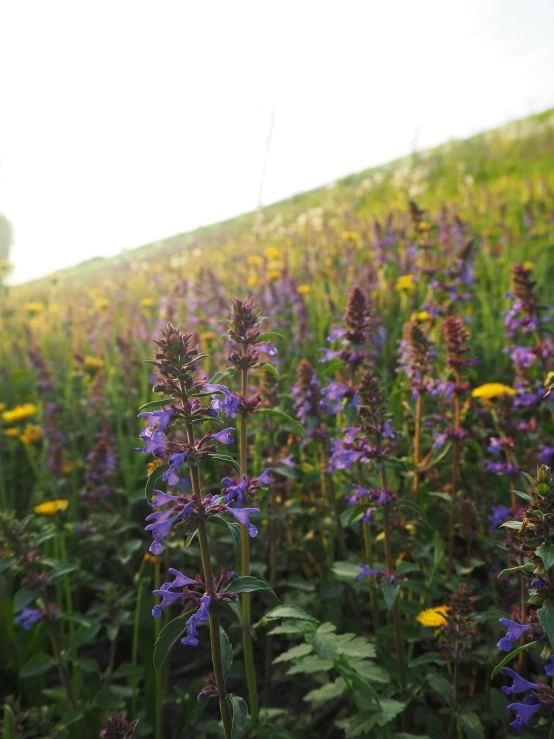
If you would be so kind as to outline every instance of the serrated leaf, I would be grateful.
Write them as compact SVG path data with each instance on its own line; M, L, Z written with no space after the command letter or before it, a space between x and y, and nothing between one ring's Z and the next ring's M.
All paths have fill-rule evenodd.
M241 739L243 731L246 725L246 721L248 713L248 708L246 703L242 698L235 695L231 695L230 698L232 709L232 731L231 735L232 739Z
M528 563L523 565L522 565L511 568L504 569L499 573L497 577L500 578L506 575L511 574L518 572L527 572L533 569L533 563Z
M174 619L167 624L161 632L154 646L153 658L154 668L157 670L161 669L171 649L186 630L186 621L190 618L190 614L185 614Z
M34 677L46 672L54 666L54 661L47 655L43 653L39 653L29 660L21 669L18 675L23 679Z
M236 578L228 583L225 587L222 592L250 593L259 591L270 595L278 600L272 588L264 581L252 576L244 576Z
M442 676L432 673L426 675L427 681L433 691L443 698L452 706L454 692L452 684Z
M334 664L333 660L323 660L314 655L310 655L298 660L297 663L287 670L287 675L302 674L312 674L320 672L326 672L333 668Z
M224 629L220 626L219 630L220 638L220 646L222 659L222 663L225 683L227 682L229 675L233 659L232 647L227 634Z
M335 681L327 684L317 689L310 691L304 698L305 701L317 704L323 703L342 695L346 688L346 683L344 678L340 677Z
M337 654L337 636L328 626L335 626L331 624L322 624L309 638L312 645L318 656L322 659L328 659L332 660L336 658Z
M505 665L509 663L520 653L528 649L536 647L538 644L538 642L530 642L513 650L509 653L496 665L491 674L491 679L495 677L498 673Z
M317 619L311 616L306 611L296 606L282 605L274 608L263 617L262 621L278 619L297 619L308 622L317 623Z
M283 624L275 627L266 633L269 635L275 635L284 634L288 635L293 634L307 634L313 632L313 623L296 620L288 620Z
M390 681L390 677L387 671L383 668L368 659L360 658L349 658L348 663L350 667L354 670L365 680L369 683L373 683L388 684Z
M309 654L313 651L312 645L307 643L303 643L292 648L281 654L272 661L275 663L286 662L301 658Z
M351 657L372 658L376 658L376 653L375 646L364 638L356 636L352 634L341 634L336 637L336 652L340 655Z
M145 497L148 503L150 502L157 482L162 476L169 468L169 463L165 463L158 466L152 471L147 480L145 487Z
M368 734L376 725L378 713L376 712L364 711L349 719L344 728L345 732L345 738L349 739Z
M478 715L471 711L466 711L456 715L468 739L484 739L485 735L481 722Z
M255 411L254 416L263 415L273 416L291 425L298 435L305 439L306 435L304 428L299 422L283 412L276 409L268 408L264 408Z
M377 717L377 721L378 725L383 726L391 721L406 707L406 703L398 701L394 699L386 698L380 698L381 710Z

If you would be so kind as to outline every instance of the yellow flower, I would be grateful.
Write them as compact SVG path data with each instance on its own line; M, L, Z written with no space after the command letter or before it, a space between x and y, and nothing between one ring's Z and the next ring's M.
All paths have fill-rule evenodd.
M162 460L158 459L151 462L147 463L146 467L147 471L147 475L150 476L154 469L162 464L163 464Z
M298 286L297 291L299 294L303 295L307 294L311 292L311 286L308 284L302 284Z
M57 512L66 510L69 504L68 500L62 499L57 499L57 500L45 502L35 507L34 508L34 512L40 515L51 516L55 515Z
M280 271L276 270L271 271L267 273L267 278L272 281L278 280L279 279L281 275Z
M42 432L40 426L28 426L23 433L20 438L23 443L28 446L38 442L42 436Z
M247 285L250 289L251 288L255 287L258 283L259 282L258 277L254 276L250 276L247 280Z
M405 526L405 530L410 534L414 534L416 530L415 525L413 524L406 524Z
M247 257L247 262L249 265L256 266L260 266L262 265L264 261L262 257L258 255L251 255Z
M33 416L37 411L37 407L32 403L25 403L25 404L16 406L15 408L10 411L4 411L2 415L3 420L7 423L16 423L27 419Z
M433 608L426 609L417 615L417 621L425 627L439 627L447 623L445 615L447 613L448 607L444 605Z
M382 532L381 532L375 537L375 541L383 541L385 537L384 531Z
M155 301L151 298L144 298L140 300L140 306L144 308L149 308L153 306Z
M279 249L272 247L267 247L264 252L268 260L276 260L280 259L281 255L281 253Z
M102 310L107 308L110 306L110 302L108 299L104 298L97 298L94 302L94 307L98 310Z
M210 341L214 339L214 333L210 331L205 331L200 334L200 339L205 342L206 342Z
M529 261L527 261L523 263L523 266L526 271L531 271L534 267L535 266L533 262Z
M5 436L11 438L19 438L19 429L15 427L11 427L6 429L5 430Z
M267 267L268 271L279 270L281 270L283 266L282 262L279 260L271 260L270 262L269 260Z
M4 411L6 407L7 406L3 403L0 403L0 412Z
M479 398L485 400L493 399L505 394L512 395L512 396L516 394L516 390L500 383L487 383L476 388L472 392L472 397Z
M156 564L157 560L158 562L158 557L149 553L150 552L146 552L143 557L144 562L151 564Z
M421 221L418 225L418 230L421 232L429 231L431 227L431 224L425 221Z
M24 305L26 311L31 314L38 314L44 310L44 304L40 302L29 302Z
M105 366L105 362L100 358L95 357L91 356L86 356L84 360L84 368L93 372L95 372L101 369Z
M415 286L414 281L414 275L404 275L399 277L398 278L395 287L395 291L408 291L414 289Z
M62 464L62 470L65 474L66 473L72 472L75 468L75 464L72 462L67 462Z
M427 321L432 320L432 316L428 313L430 312L423 310L425 311L420 311L413 314L412 318L418 321L422 321L423 322Z
M361 242L361 237L359 233L351 231L345 231L342 235L342 239L348 241L350 241L356 244L360 244Z

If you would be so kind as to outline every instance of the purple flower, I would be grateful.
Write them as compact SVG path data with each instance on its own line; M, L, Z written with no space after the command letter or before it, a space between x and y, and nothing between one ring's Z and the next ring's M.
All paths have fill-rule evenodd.
M344 337L346 333L346 330L340 327L334 326L331 330L327 338L328 341L332 343L340 338Z
M184 587L188 585L197 585L196 580L191 579L184 575L179 571L173 568L169 568L168 572L175 576L175 580L171 583L166 583L163 587L163 589L175 587Z
M201 597L201 604L197 611L191 616L187 622L187 636L180 640L184 645L197 646L199 642L197 638L197 628L198 624L207 622L209 614L209 607L212 597L213 596L205 595Z
M25 631L30 630L34 623L45 616L41 611L25 607L18 616L14 619L14 623L22 625Z
M383 436L385 438L395 439L395 435L393 431L392 430L392 422L390 419L385 421L384 425Z
M554 454L554 447L550 446L546 444L542 444L539 450L538 459L539 463L544 464L549 464L551 459Z
M252 482L257 482L263 485L270 485L275 480L271 476L273 469L269 468L263 472L260 476L253 478Z
M153 536L153 541L149 549L151 553L156 555L160 554L163 550L161 543L172 527L174 523L178 521L181 517L179 514L169 518L164 519L163 516L171 516L172 510L153 513L149 515L145 520L154 520L155 522L146 526L145 531L151 531Z
M153 429L146 427L139 435L140 439L146 442L145 446L142 448L135 448L135 450L141 453L155 453L164 448L167 440L164 432L158 429L153 430Z
M180 468L189 455L188 451L180 453L176 453L170 456L168 461L169 463L169 468L162 474L162 480L168 482L168 484L174 486L179 483L179 474Z
M147 427L145 428L151 429L157 426L159 430L164 430L170 421L174 413L172 410L168 411L157 410L152 412L144 412L137 415L138 418L147 418Z
M499 454L502 448L502 439L494 437L489 437L489 445L488 450L490 453Z
M177 496L173 496L158 490L154 490L152 499L147 503L153 507L159 507L164 505L169 502L173 501L178 500Z
M179 592L173 592L166 589L162 587L161 589L153 591L153 595L160 596L163 598L160 604L154 606L152 610L152 615L155 619L161 616L162 610L180 598L182 594Z
M498 647L505 651L509 652L512 647L512 642L516 641L527 631L532 628L530 624L519 624L510 620L502 617L499 622L508 629L505 637L500 640L497 644Z
M506 517L510 512L511 509L502 505L492 507L491 514L488 519L491 524L490 530L491 532L497 530Z
M370 506L366 511L362 517L362 521L368 524L371 524L373 510Z
M379 573L379 570L372 569L363 563L359 563L358 565L362 571L355 577L357 581L363 577L375 575Z
M251 524L248 517L252 514L261 512L259 508L236 508L228 507L227 509L229 513L233 515L240 523L248 528L248 532L250 537L255 537L258 532L255 526Z
M512 693L516 694L525 692L531 689L537 689L539 686L526 680L513 670L504 666L503 670L507 675L513 679L513 683L510 687L502 685L501 690L507 695Z
M240 403L240 398L237 394L232 393L224 386L214 386L222 389L224 394L224 399L214 398L212 401L212 407L217 410L223 415L227 416L229 418L236 418Z
M550 663L545 666L545 673L550 677L554 677L554 655L550 655L548 658L548 663Z
M341 354L341 350L333 350L321 347L319 351L323 353L323 357L318 362L327 362L337 358Z
M211 439L223 444L232 444L233 440L234 428L227 428L211 436Z
M263 353L267 353L270 356L274 356L278 354L278 350L273 347L271 347L264 341L256 345L256 347L259 351Z
M514 721L509 724L518 731L521 731L524 725L527 725L529 721L537 710L540 709L541 705L532 695L525 698L523 703L513 703L508 705L508 709L512 710L516 712L516 717Z

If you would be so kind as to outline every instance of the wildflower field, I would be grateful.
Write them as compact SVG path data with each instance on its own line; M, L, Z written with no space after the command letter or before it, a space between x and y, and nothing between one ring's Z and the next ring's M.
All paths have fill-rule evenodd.
M552 112L355 176L252 214L14 288L0 288L0 637L1 735L4 739L95 737L316 739L362 737L410 739L554 736L554 480L549 468L554 460L552 306L554 299L554 116Z

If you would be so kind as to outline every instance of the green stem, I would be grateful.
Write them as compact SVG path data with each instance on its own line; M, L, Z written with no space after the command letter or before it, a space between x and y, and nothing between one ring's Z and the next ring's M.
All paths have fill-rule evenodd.
M220 630L219 619L209 612L209 622L213 669L218 691L220 708L226 739L230 739L232 734L232 716L229 702L227 698L226 687L221 653ZM208 537L205 520L200 518L198 522L198 530L201 556L205 582L208 589L213 582L213 575ZM199 471L195 468L191 469L196 471L196 476L193 475L193 482Z
M155 671L155 733L156 739L162 739L162 686L163 670L159 669ZM160 574L160 569L159 558L157 558L155 565L155 589L159 590L161 585ZM154 622L155 643L158 640L162 627L161 619L157 618Z
M453 457L451 475L451 495L448 538L448 545L447 576L449 580L452 574L454 555L456 502L457 492L457 480L460 451L460 441L457 435L453 442ZM454 430L457 434L460 428L460 403L459 396L456 394L454 398L454 411L455 419ZM459 375L456 371L455 376L455 383L458 387L460 380Z
M137 600L135 608L132 650L132 691L131 714L132 719L136 718L137 710L137 695L138 677L137 672L138 650L139 631L140 621L140 609L142 600L143 586L142 576L144 565L143 559L138 575L138 581Z

